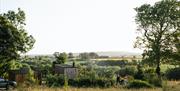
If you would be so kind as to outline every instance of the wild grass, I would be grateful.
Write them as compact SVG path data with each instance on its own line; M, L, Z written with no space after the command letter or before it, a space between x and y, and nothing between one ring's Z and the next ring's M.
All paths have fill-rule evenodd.
M134 89L129 89L120 87L104 88L81 88L69 87L65 88L61 87L52 87L52 88L45 86L35 86L23 87L19 87L14 91L180 91L180 81L168 81L164 83L162 88L150 88Z
M165 83L162 89L164 91L180 91L180 81L169 81Z
M41 87L28 87L30 88L18 89L18 91L162 91L162 89L160 88L146 89L147 88L139 89L132 89L118 88L103 88L105 89L101 88L72 88L74 87L70 88L65 88L67 89L63 88L55 88Z

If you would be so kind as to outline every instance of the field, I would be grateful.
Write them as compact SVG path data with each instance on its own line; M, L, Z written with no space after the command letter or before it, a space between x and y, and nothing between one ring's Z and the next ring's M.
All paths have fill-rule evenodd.
M139 89L129 89L120 87L112 88L75 88L71 87L63 88L56 88L58 87L54 88L51 88L43 86L33 86L26 88L28 87L24 88L20 87L15 90L16 91L180 91L180 81L168 81L168 82L163 84L165 85L161 88L153 88L149 89L145 88Z
M130 89L116 88L109 88L105 89L97 88L70 88L66 89L58 88L46 88L38 87L36 88L30 88L18 90L19 91L161 91L163 90L159 88L153 89Z

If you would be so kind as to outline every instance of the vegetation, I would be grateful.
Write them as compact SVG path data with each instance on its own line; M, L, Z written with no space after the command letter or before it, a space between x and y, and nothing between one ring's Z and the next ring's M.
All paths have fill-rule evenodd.
M180 21L179 5L179 1L177 0L163 0L156 3L152 6L149 4L145 4L139 7L135 8L136 12L137 12L136 19L135 18L137 25L138 23L138 31L141 35L140 34L137 38L137 41L135 47L143 48L144 50L143 57L144 61L151 64L152 65L156 65L156 72L159 76L160 74L160 63L165 60L168 60L169 54L174 54L174 51L176 54L179 49L178 49L176 43L177 43L179 43L179 41L175 41L177 42L175 43L172 42L176 40L175 39L174 36L179 37L175 34L179 33L180 25L179 21Z
M72 88L74 87L66 89L60 88L55 88L41 87L30 87L28 88L19 88L18 91L42 91L40 90L45 91L162 91L162 90L158 88L152 89L145 88L139 89L131 89L117 88ZM177 89L176 91L178 91Z
M64 52L62 53L56 52L53 54L56 59L55 63L60 64L62 64L66 62L68 57L68 55Z
M35 44L35 39L25 31L24 27L25 25L25 12L20 9L18 9L18 12L10 11L7 12L9 13L0 14L0 76L4 76L5 72L6 74L9 69L10 69L11 61L13 61L17 60L20 56L20 54L25 53L31 49L32 49L34 42Z
M86 60L98 58L98 54L97 54L93 52L89 52L91 53L84 52L86 53L81 53L79 54L79 58L82 60Z
M133 81L129 83L128 88L152 88L153 86L147 82L145 81L137 80L133 80Z
M176 68L175 68L167 70L166 75L167 79L174 80L180 80L180 67Z
M180 14L179 10L180 6L180 2L176 0L163 0L154 4L153 6L149 4L145 4L139 7L135 8L137 14L135 19L138 26L138 32L142 33L137 37L137 41L135 46L143 49L144 51L142 60L137 60L135 56L129 59L125 59L129 57L122 57L115 60L111 57L106 57L100 56L94 52L89 52L81 53L77 56L74 56L73 53L57 52L51 55L43 56L45 55L20 55L31 50L35 42L35 39L25 31L25 13L20 9L18 9L18 12L10 11L8 13L0 14L0 77L8 77L8 71L12 69L28 68L29 72L24 76L28 76L25 80L24 85L17 87L18 91L32 91L41 90L45 91L58 90L75 90L82 91L80 90L99 91L105 90L112 91L116 90L129 91L158 91L160 90L167 91L175 89L174 91L179 91L180 83L172 83L176 85L171 86L169 80L180 80L180 69L179 60L180 56L179 40ZM42 86L33 87L37 82ZM72 78L68 77L69 74L74 76ZM77 74L73 73L77 71ZM61 65L54 65L59 64Z

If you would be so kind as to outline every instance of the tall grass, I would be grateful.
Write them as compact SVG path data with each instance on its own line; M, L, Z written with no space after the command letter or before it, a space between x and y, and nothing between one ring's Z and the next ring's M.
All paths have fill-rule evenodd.
M162 89L164 90L162 91L180 91L180 81L169 81L164 84Z
M55 88L41 87L28 87L30 88L18 89L16 90L19 91L161 91L163 90L159 88L147 89L143 88L145 89L131 89L117 88L103 88L105 89L99 88L65 88L67 89L61 88Z
M150 88L134 89L128 89L120 87L118 88L119 87L113 88L115 87L109 88L75 88L74 87L62 88L64 87L60 88L58 87L50 88L46 86L37 86L23 87L19 87L14 91L180 91L180 81L166 81L168 82L164 83L164 87L160 88Z

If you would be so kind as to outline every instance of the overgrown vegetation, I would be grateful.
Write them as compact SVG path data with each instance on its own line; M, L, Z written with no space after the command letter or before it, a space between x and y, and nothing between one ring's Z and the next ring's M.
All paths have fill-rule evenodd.
M35 43L35 39L25 31L25 13L20 9L18 9L18 12L10 11L8 13L0 14L0 77L8 78L8 72L11 70L17 70L23 68L27 68L28 70L27 76L24 83L32 84L44 82L43 85L53 88L61 87L62 88L68 89L68 87L80 88L84 87L89 88L91 87L96 88L107 88L111 87L122 88L134 88L138 89L143 88L163 88L164 91L170 90L166 81L171 80L180 80L180 64L179 66L180 50L179 46L180 42L179 40L180 18L180 14L179 10L180 6L180 2L176 0L163 0L153 4L155 5L145 4L135 9L137 13L135 20L138 25L138 30L142 35L137 36L137 41L135 47L143 48L144 50L143 56L142 60L137 60L133 57L135 59L128 60L125 59L111 60L109 56L107 60L98 60L98 58L102 58L97 54L93 52L87 53L81 53L77 56L74 56L73 53L65 53L55 52L54 54L46 56L38 55L40 56L21 56L21 54L25 53L31 49ZM74 68L78 70L78 74L72 78L68 78L65 70L62 70L62 73L55 73L55 66L58 65L65 65L64 69L68 68Z

